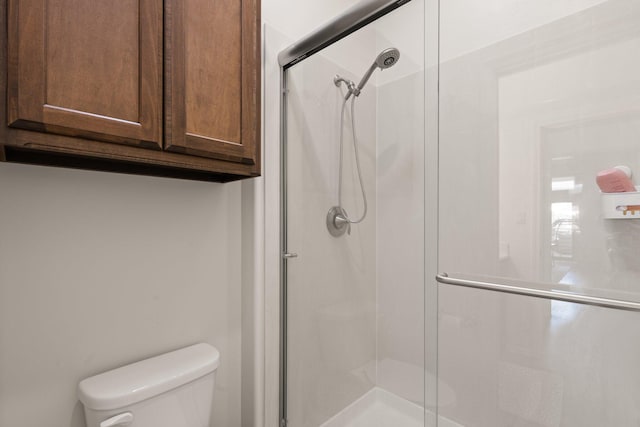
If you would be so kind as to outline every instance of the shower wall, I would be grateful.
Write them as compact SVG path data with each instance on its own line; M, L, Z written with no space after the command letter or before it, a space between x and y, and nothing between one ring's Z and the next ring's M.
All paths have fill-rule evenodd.
M377 77L377 157L376 161L377 199L376 251L377 255L377 358L378 386L420 405L424 404L424 366L425 360L424 305L424 238L425 127L424 94L424 39L423 35L424 1L415 0L375 24L376 50L380 51L389 46L397 46L401 52L400 62L392 69L380 73Z
M640 103L640 62L638 58L640 5L634 0L551 2L526 2L498 0L483 3L481 14L473 1L441 3L440 124L440 210L439 271L539 283L558 283L578 293L638 301L640 260L630 254L640 253L640 220L612 220L604 218L595 175L599 171L622 163L640 171ZM636 425L640 419L640 373L635 365L640 355L640 314L561 302L439 285L438 367L440 379L454 394L439 394L439 414L467 426L571 426Z
M424 111L423 92L424 72L417 72L378 87L377 206L377 281L378 285L377 340L378 385L406 399L423 405L424 399L424 262Z

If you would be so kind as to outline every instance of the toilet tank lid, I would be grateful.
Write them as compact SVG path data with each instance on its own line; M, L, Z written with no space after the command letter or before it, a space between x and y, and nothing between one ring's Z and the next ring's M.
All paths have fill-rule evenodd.
M128 365L82 380L78 387L78 398L88 408L95 410L108 410L120 408L142 401L173 389L213 372L219 365L219 353L217 349L207 343L200 343Z

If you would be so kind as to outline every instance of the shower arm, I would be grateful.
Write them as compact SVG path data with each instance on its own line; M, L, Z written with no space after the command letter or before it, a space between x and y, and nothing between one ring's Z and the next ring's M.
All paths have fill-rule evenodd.
M345 96L344 100L348 100L351 95L358 97L364 87L375 71L378 65L375 61L369 68L366 72L357 86L356 86L354 82L341 77L337 74L334 78L334 84L339 87L342 82L344 82L348 90Z
M360 95L361 91L368 81L376 69L377 65L375 61L366 72L357 87L353 81L345 79L339 76L334 77L334 82L336 86L339 86L342 81L346 84L348 91L344 99L348 100L352 94L357 97Z
M352 93L355 93L357 90L356 96L358 96L360 92L360 90L358 89L353 81L346 79L338 75L336 75L333 80L335 85L335 86L339 87L344 82L347 87L347 93L345 96L344 100L348 100Z

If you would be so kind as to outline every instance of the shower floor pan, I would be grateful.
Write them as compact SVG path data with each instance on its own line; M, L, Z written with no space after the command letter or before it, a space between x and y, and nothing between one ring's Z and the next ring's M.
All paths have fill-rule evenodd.
M434 414L413 403L380 388L375 387L371 390L323 424L319 427L436 427ZM440 417L438 427L463 427L461 425Z

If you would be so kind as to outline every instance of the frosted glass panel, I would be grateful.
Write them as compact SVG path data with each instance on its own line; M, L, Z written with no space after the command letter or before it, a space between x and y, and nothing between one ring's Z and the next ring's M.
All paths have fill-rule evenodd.
M441 29L440 214L440 270L564 285L575 292L616 291L619 298L637 300L640 293L640 194L603 195L595 180L597 173L621 165L629 166L635 175L632 179L640 185L640 77L640 35L636 29L640 18L640 2L629 0L553 2L548 0L526 3L527 14L519 7L525 3L508 0L496 0L482 5L486 13L472 16L449 2L441 4L442 25Z
M440 389L448 391L439 395L439 413L442 418L466 427L572 427L635 426L640 423L640 369L636 366L640 356L640 328L630 326L640 324L640 313L461 288L441 286L439 298L439 373Z

